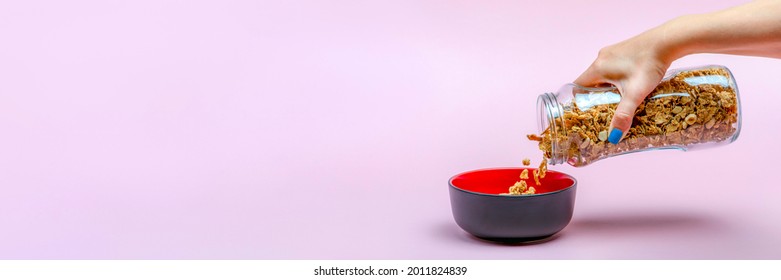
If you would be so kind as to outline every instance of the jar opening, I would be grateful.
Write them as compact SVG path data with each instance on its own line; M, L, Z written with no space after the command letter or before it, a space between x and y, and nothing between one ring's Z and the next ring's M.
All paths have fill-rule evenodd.
M564 159L559 151L559 143L554 139L559 139L558 135L559 129L557 129L556 120L557 118L561 119L559 123L563 124L563 109L558 102L555 93L544 93L539 96L537 102L537 108L539 116L538 121L538 126L539 134L543 136L543 132L547 129L550 136L553 141L551 141L551 148L549 162L551 165L563 163Z

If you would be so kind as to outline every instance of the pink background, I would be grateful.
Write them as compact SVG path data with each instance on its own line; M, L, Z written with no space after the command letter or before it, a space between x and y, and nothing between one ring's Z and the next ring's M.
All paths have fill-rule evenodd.
M743 97L743 129L739 141L725 147L695 152L662 151L623 156L578 169L564 165L551 168L576 176L579 187L574 219L556 240L533 246L501 246L473 239L453 223L446 184L450 175L471 169L518 165L524 156L539 162L540 153L523 135L536 131L535 97L574 79L591 63L600 47L620 41L678 15L714 11L743 1L491 1L27 1L0 2L0 259L546 259L752 259L781 258L781 232L777 158L781 158L778 78L781 60L717 55L696 55L677 62L674 67L721 63L733 69Z

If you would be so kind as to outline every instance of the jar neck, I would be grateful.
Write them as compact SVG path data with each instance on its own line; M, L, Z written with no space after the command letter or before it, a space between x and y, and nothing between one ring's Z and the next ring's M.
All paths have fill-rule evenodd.
M558 139L565 135L558 135L563 129L557 127L557 119L558 121L558 125L564 125L563 116L564 114L562 105L558 101L557 94L548 92L540 95L537 100L538 112L538 129L540 136L547 128L551 142L551 146L550 157L547 161L552 165L564 163L566 161L565 154L561 152L561 143L558 143Z

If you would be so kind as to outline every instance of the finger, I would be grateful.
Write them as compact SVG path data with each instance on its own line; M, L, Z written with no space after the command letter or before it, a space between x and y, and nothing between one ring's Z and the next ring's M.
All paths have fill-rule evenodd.
M634 115L636 110L646 94L643 94L645 89L638 88L636 83L632 83L620 82L619 91L621 94L621 99L617 106L611 121L609 132L608 141L613 144L619 143L620 141L629 130L633 121Z
M642 103L659 82L659 78L653 75L642 75L633 79L620 81L618 89L621 94L621 99L612 118L609 132L608 141L616 145L626 135L632 124L636 110L641 102Z
M639 105L639 103L629 98L623 98L619 103L613 116L610 127L610 132L608 137L608 141L613 144L617 144L624 136L631 126L635 111Z
M573 83L582 86L593 86L603 84L608 82L605 79L603 74L592 64L589 68L580 75Z

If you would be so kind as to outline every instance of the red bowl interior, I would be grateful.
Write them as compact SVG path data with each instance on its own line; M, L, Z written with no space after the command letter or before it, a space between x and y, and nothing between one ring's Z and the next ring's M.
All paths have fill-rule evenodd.
M516 182L520 180L520 174L524 168L503 168L505 169L488 169L471 171L459 174L455 176L451 179L451 185L463 190L479 193L492 194L508 193L510 187ZM538 194L560 191L574 185L574 180L568 175L559 172L548 170L545 177L540 179L541 186L536 185L532 172L537 168L525 168L529 170L529 179L525 180L528 186L534 186Z

